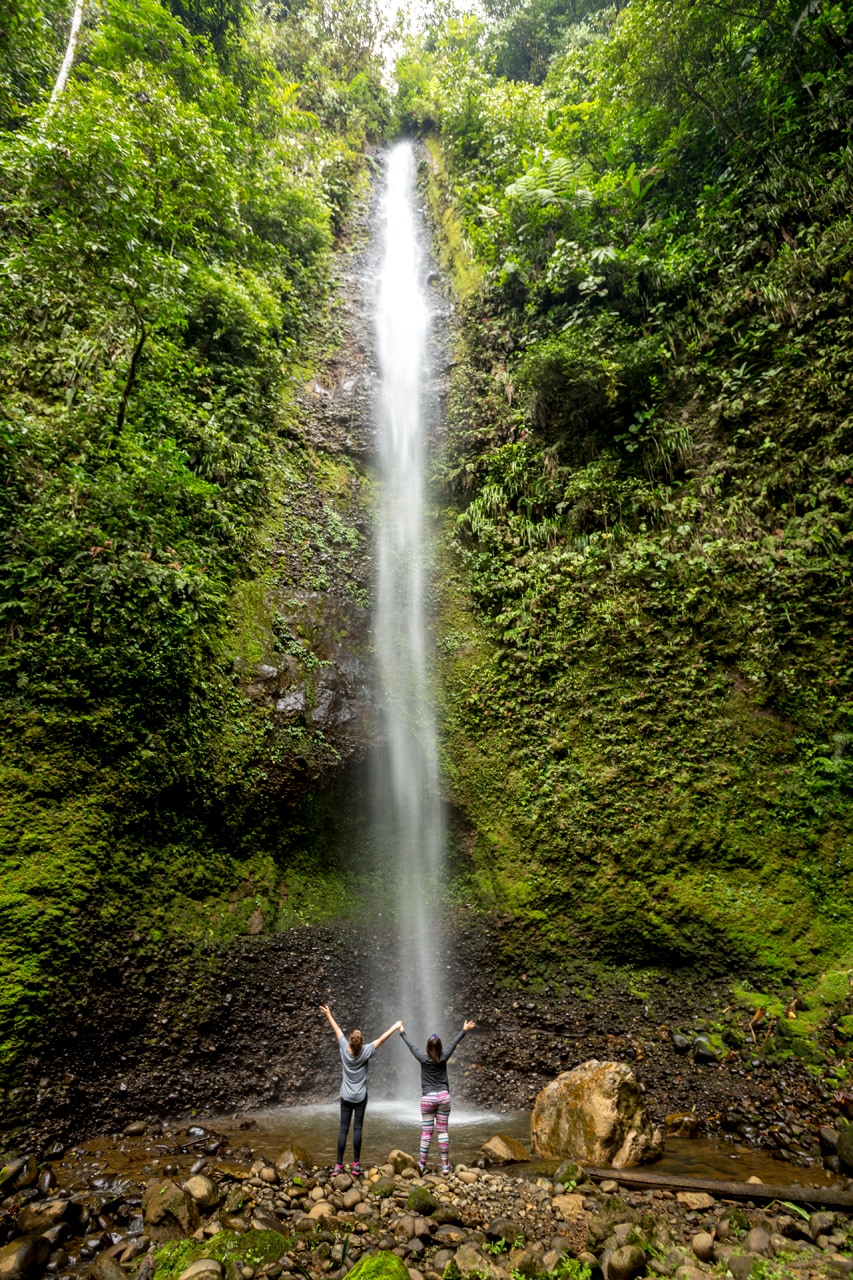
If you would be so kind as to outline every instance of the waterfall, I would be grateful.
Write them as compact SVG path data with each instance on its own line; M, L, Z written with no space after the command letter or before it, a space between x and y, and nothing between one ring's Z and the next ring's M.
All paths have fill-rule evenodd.
M439 792L436 723L429 683L425 581L429 558L429 536L425 508L425 467L427 411L429 316L422 280L424 265L419 246L414 207L414 157L411 145L403 143L390 151L384 206L384 240L376 306L376 326L380 379L378 403L378 452L382 494L377 515L375 645L384 706L387 748L374 780L377 829L389 880L395 880L396 953L383 968L381 1004L390 1019L401 1016L411 1037L423 1044L433 1031L449 1039L449 1028L443 1027L445 950L439 938L444 840L443 816ZM409 1058L400 1091L411 1094L413 1065Z

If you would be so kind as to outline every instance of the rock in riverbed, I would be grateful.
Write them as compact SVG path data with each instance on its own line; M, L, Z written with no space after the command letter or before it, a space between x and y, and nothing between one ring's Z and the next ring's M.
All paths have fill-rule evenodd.
M537 1155L553 1158L566 1157L593 1165L626 1168L658 1158L663 1148L662 1131L650 1122L634 1074L625 1063L591 1060L571 1071L563 1073L549 1083L536 1097L531 1122L532 1146Z

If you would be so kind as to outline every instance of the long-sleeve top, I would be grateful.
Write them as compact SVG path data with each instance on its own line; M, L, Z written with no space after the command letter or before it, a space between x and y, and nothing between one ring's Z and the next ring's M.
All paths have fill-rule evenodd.
M413 1055L421 1065L421 1093L425 1094L449 1090L447 1067L447 1062L465 1034L464 1028L456 1036L442 1054L437 1062L433 1061L425 1052L414 1045L405 1032L401 1032L401 1037Z

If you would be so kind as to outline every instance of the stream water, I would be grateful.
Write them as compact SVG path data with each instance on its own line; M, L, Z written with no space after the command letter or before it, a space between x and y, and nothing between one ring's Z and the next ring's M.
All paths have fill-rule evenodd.
M429 316L424 284L425 260L419 242L414 203L414 155L410 144L400 144L389 153L383 209L383 240L375 316L380 373L377 432L382 487L375 535L377 565L375 647L383 700L387 747L376 766L373 782L375 839L394 889L392 909L396 920L397 954L383 966L374 996L388 1024L401 1017L413 1039L423 1043L432 1032L449 1036L442 1024L444 1001L439 904L445 835L440 800L435 713L429 687L428 638L424 603L428 548L424 474L429 372ZM387 1052L399 1054L403 1048L396 1042Z
M188 1174L199 1152L186 1142L186 1120L156 1137L105 1136L91 1139L68 1151L57 1171L63 1185L80 1188L91 1185L93 1178L114 1177L135 1179L169 1172L180 1179ZM741 1181L757 1175L765 1185L830 1186L834 1179L818 1165L801 1169L773 1159L767 1151L742 1147L710 1138L669 1138L663 1158L648 1167L654 1174ZM236 1152L244 1141L255 1153L273 1161L289 1143L299 1142L319 1164L332 1165L340 1113L337 1103L310 1106L276 1108L246 1116L200 1118L195 1121L228 1138ZM382 1163L394 1147L416 1153L419 1132L417 1103L378 1102L371 1099L366 1117L363 1156L365 1164ZM508 1133L529 1145L530 1113L512 1111L499 1116L455 1105L450 1119L451 1161L473 1163L481 1144L496 1132ZM505 1168L508 1175L554 1172L558 1161L533 1160ZM238 1153L232 1163L242 1163Z

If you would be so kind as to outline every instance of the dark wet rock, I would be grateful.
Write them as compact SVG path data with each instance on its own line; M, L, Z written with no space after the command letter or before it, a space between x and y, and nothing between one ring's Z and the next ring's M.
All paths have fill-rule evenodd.
M839 1136L838 1131L833 1127L826 1125L821 1125L818 1131L818 1136L821 1151L823 1155L830 1155L837 1152Z
M839 1129L836 1153L842 1170L853 1175L853 1124L848 1124Z
M90 1273L94 1280L126 1280L126 1275L116 1258L102 1252L93 1265Z
M58 1199L44 1202L33 1202L23 1207L18 1215L17 1230L22 1234L43 1234L60 1222L69 1215L70 1204L68 1200Z
M671 1035L671 1043L676 1052L683 1055L689 1051L691 1044L690 1039L686 1036L679 1032L673 1032Z
M145 1228L153 1241L160 1243L192 1235L199 1225L199 1212L195 1201L172 1181L166 1180L149 1186L142 1199L142 1208Z
M704 1037L697 1037L693 1043L693 1058L697 1063L710 1064L717 1064L720 1059L720 1055L716 1048Z
M7 1164L0 1169L0 1191L5 1192L10 1188L22 1189L32 1185L37 1179L37 1165L34 1155L28 1155L11 1159Z
M50 1242L38 1235L21 1236L0 1248L0 1280L22 1280L45 1265L51 1252Z

